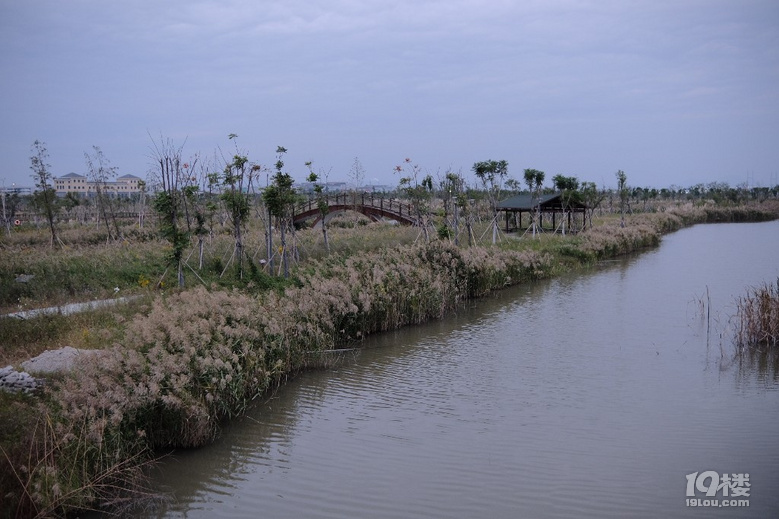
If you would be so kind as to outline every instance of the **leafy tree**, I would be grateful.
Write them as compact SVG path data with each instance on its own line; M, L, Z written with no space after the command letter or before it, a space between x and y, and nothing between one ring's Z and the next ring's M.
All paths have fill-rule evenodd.
M472 225L470 207L469 201L465 192L465 181L460 173L447 172L441 189L446 192L447 199L452 201L452 226L455 245L459 245L459 227L461 217L465 220L468 236L469 245L472 245Z
M576 177L570 176L570 177L559 174L552 177L554 188L561 192L561 198L563 209L562 230L562 234L565 235L565 225L568 212L572 203L580 201L581 196L578 190L579 188L579 182Z
M206 172L204 182L207 188L206 209L206 216L208 224L209 239L213 238L214 234L214 218L219 208L217 192L219 188L220 181L218 172Z
M587 207L586 209L590 227L592 228L594 211L599 207L602 202L606 197L606 192L603 190L599 190L594 182L582 182L580 192L583 201ZM586 226L586 220L585 222L585 228Z
M285 278L289 276L288 252L286 245L286 233L291 224L292 212L296 198L293 188L294 181L290 175L283 171L284 166L283 157L287 149L279 145L276 150L277 160L275 164L275 172L272 183L266 188L263 194L263 199L270 214L276 221L281 233L281 249L283 270ZM269 248L272 249L272 241L269 239Z
M515 194L519 193L521 190L521 186L520 182L513 178L510 178L506 180L505 184L506 186L510 191L511 192Z
M545 172L535 169L524 169L524 180L531 194L532 200L532 204L536 209L533 214L532 223L532 233L535 238L538 228L538 224L540 220L540 196L545 176Z
M188 230L197 238L198 258L198 270L202 270L204 265L204 259L205 237L213 237L213 216L218 207L219 198L213 193L220 185L219 173L213 173L214 163L196 156L191 164L187 164L190 175L189 182L183 189L187 206L192 216L192 224L188 226ZM201 193L201 186L205 186L206 190Z
M223 180L224 191L221 196L233 227L234 245L234 257L238 263L239 278L243 279L243 259L244 255L242 231L250 211L250 205L246 190L250 181L250 173L253 167L249 162L248 157L240 153L237 148L231 162L227 163L224 169ZM230 134L229 138L234 139L238 135Z
M498 215L497 206L504 179L508 173L508 162L504 160L498 161L489 160L475 163L472 169L480 180L488 195L492 213L492 244L496 243L498 231Z
M183 271L183 254L189 242L189 234L185 229L186 224L182 221L183 217L184 198L181 188L185 180L186 173L182 159L182 147L175 147L170 140L165 141L161 139L159 143L153 141L153 157L156 169L154 173L160 186L160 190L156 194L153 201L154 210L160 215L160 233L170 243L172 248L169 258L170 263L176 266L177 272L178 286L183 287L185 283Z
M43 215L46 219L48 223L51 236L50 246L54 247L55 245L62 246L62 243L58 236L55 223L58 210L57 198L55 189L51 184L53 177L50 171L51 166L48 164L49 156L45 143L36 139L32 146L33 155L30 157L31 163L30 167L33 172L32 176L35 181L36 190L33 196L33 204Z

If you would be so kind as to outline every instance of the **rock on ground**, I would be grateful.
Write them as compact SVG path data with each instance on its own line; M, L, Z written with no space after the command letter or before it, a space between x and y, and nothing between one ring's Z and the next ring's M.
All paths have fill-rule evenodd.
M31 372L37 375L53 373L72 369L77 358L85 356L92 356L100 353L100 350L81 350L68 346L55 350L48 350L34 358L21 363L22 371L17 371L10 365L4 368L0 368L0 389L5 391L31 393L44 384L44 379L34 377L27 372Z
M48 350L34 358L21 363L21 366L24 370L35 373L51 373L61 371L66 371L72 369L75 360L80 356L86 355L91 356L99 353L99 350L90 350L78 349L68 346L55 350Z
M14 393L19 392L30 393L42 385L42 381L35 378L25 372L18 372L14 370L13 366L9 366L0 369L0 389Z

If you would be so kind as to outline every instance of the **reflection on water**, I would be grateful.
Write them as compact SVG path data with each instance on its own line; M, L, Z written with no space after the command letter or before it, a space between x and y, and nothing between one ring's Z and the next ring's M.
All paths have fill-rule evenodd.
M779 385L779 354L774 350L749 350L743 355L731 361L738 368L738 376L736 380L738 387L759 388L771 389Z
M702 225L667 236L660 247L637 256L606 262L589 272L518 287L470 304L450 319L371 337L361 351L344 355L335 368L303 374L266 400L258 401L247 416L227 425L219 441L203 449L177 452L161 466L157 481L172 491L175 501L157 514L161 517L643 517L709 517L711 511L685 507L685 474L707 470L751 474L750 508L716 510L721 517L769 517L779 513L779 451L776 446L779 409L776 357L730 363L726 323L745 287L779 277L779 221L761 224ZM711 302L709 319L702 318L699 302L708 289Z

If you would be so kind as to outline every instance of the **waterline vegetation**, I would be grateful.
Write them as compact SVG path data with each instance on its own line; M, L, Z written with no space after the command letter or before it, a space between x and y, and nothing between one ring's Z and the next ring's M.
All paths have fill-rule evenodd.
M779 278L774 284L767 283L749 290L746 295L738 299L737 304L735 343L741 355L754 350L764 352L769 351L775 353L779 345Z

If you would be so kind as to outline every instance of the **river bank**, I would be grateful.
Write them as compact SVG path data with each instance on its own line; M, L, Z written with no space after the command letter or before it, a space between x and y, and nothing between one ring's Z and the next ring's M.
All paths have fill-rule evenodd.
M9 489L23 515L50 514L91 506L116 498L115 487L129 489L141 476L143 461L160 448L200 446L208 442L217 434L220 421L239 414L249 402L301 369L326 364L326 352L372 333L443 317L464 301L510 285L551 276L613 256L659 244L661 234L695 223L711 221L744 221L776 218L770 211L692 210L660 213L635 217L625 229L611 224L574 236L537 240L537 249L527 247L527 240L506 240L498 247L460 249L446 242L394 248L348 257L338 256L311 263L300 271L300 286L254 296L236 291L194 289L156 300L152 311L129 322L123 342L108 349L101 365L84 362L80 369L51 382L42 399L18 400L19 410L33 409L47 418L39 423L38 436L19 441L30 445L27 470L11 465L23 488Z

